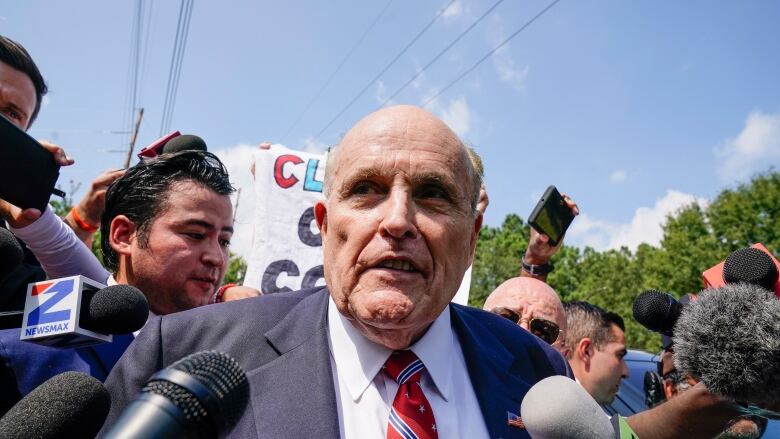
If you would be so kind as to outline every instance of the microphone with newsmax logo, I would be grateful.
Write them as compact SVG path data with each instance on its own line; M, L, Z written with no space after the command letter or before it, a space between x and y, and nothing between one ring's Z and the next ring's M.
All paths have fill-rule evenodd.
M108 287L82 276L74 276L29 284L21 328L20 340L58 348L74 348L103 343L112 342L112 334L130 333L141 328L147 320L149 311L146 299L138 289L127 285L117 285Z

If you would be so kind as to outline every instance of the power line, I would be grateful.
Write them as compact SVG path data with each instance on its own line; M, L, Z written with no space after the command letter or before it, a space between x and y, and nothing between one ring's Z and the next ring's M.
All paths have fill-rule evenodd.
M186 45L193 4L193 0L181 0L177 27L171 61L161 122L160 135L164 134L170 129L181 70L184 51Z
M503 41L491 50L473 65L445 86L422 104L422 107L427 107L431 102L437 98L452 86L479 66L483 62L491 56L502 47L531 24L539 18L550 9L557 4L561 0L555 0L546 7Z
M389 63L356 95L350 100L348 104L343 107L314 137L314 142L348 109L398 60L443 14L456 0L451 0L447 5L438 12L435 16Z
M428 69L432 65L476 26L480 22L490 14L495 8L505 0L498 0L484 13L457 37L441 51L405 83L388 97L379 107L383 107L408 86L412 83Z
M344 57L330 76L308 103L302 112L298 115L293 123L285 132L281 139L283 143L292 130L296 127L302 118L308 111L311 107L318 99L322 93L329 85L354 52L362 43L366 37L385 13L394 0L389 0L384 7Z

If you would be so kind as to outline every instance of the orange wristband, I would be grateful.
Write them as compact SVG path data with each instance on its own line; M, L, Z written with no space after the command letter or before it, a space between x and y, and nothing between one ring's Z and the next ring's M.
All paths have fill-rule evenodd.
M75 205L71 210L71 214L78 227L82 230L86 232L93 233L98 230L98 226L93 226L88 223L81 218L77 212Z

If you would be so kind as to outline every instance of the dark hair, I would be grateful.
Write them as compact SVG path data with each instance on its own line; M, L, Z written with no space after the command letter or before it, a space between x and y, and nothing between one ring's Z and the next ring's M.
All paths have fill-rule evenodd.
M202 151L182 151L176 153L166 154L143 161L127 170L126 174L115 181L107 190L105 210L101 222L101 245L105 264L108 269L115 272L118 268L119 259L109 242L111 221L118 215L126 215L137 227L139 245L146 246L150 224L166 210L169 192L174 182L191 181L202 184L220 195L230 195L235 190L229 181L228 172L219 159L211 153Z
M622 317L612 312L609 312L597 306L584 301L571 301L563 304L566 315L568 332L565 335L565 344L572 347L576 346L580 340L587 337L591 339L595 347L599 348L613 340L611 326L615 325L625 332L625 326Z
M0 61L27 75L31 80L36 91L36 104L33 112L30 116L27 128L32 125L38 114L43 96L48 92L48 88L37 66L30 55L22 45L6 37L0 35Z

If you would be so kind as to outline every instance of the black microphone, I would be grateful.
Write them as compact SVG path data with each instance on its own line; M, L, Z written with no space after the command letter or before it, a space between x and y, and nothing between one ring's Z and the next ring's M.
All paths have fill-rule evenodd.
M673 297L667 293L656 290L647 290L636 297L633 303L633 315L635 320L651 331L657 332L672 337L675 324L681 313L683 306Z
M141 391L141 395L126 408L104 438L111 439L182 438L210 438L229 431L242 415L248 402L249 386L245 373L234 359L223 353L212 351L204 351L187 356L153 375Z
M54 376L36 388L13 406L0 420L0 437L7 439L19 439L34 438L38 439L71 438L94 438L106 419L110 405L110 397L108 392L100 381L84 373L71 371Z
M724 262L723 273L723 280L727 283L735 283L742 282L760 286L768 290L772 290L778 279L778 269L771 257L766 253L757 248L749 247L736 250L729 255Z
M17 240L11 232L4 228L0 227L0 280L1 280L23 262L24 257L24 253L22 248Z
M164 154L182 151L195 150L207 152L207 146L205 142L200 136L185 134L175 137L170 140L163 146L162 153Z
M674 339L675 349L674 362L677 369L683 373L691 375L703 381L709 391L733 401L760 406L780 404L780 300L771 292L758 286L742 283L737 283L702 291L698 300L692 302L685 307L676 325Z
M635 438L636 436L621 416L615 415L611 420L599 405L580 384L567 377L558 375L548 377L536 383L524 396L520 407L522 421L529 435L535 439L568 439L573 438L584 439Z
M134 287L127 285L114 285L93 292L85 291L81 298L81 311L79 315L79 324L82 328L103 334L124 334L133 332L142 328L148 318L149 308L147 300L141 291ZM0 329L13 329L22 327L24 311L4 312L0 313Z

